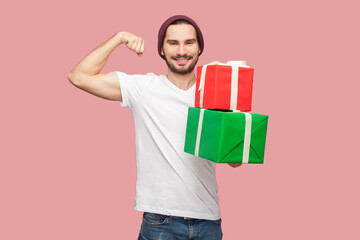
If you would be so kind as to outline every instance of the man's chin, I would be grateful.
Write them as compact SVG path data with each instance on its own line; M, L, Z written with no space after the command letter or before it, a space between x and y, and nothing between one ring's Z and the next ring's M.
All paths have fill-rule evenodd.
M176 67L170 68L171 71L175 73L182 74L187 74L192 72L193 71L195 66L194 67L190 66L186 66L182 67Z
M185 64L181 65L177 65L176 69L180 71L184 71L185 69L185 71L191 67L191 65Z

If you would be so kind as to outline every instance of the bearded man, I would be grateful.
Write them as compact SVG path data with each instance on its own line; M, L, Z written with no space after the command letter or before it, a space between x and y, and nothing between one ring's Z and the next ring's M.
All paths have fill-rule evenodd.
M77 65L68 76L71 83L81 89L99 97L120 102L123 107L127 107L131 110L135 124L136 144L137 178L136 186L135 209L144 213L141 228L138 239L150 240L154 239L193 239L216 240L222 239L221 220L215 174L215 163L184 152L184 147L188 107L194 106L196 76L194 70L199 57L204 49L204 40L200 29L196 22L187 16L177 15L166 20L160 28L158 36L158 50L160 57L164 59L168 67L167 75L156 75L151 73L144 75L131 75L121 72L100 73L108 58L116 47L123 45L140 56L144 53L144 39L128 32L119 32L95 49L81 61ZM233 163L233 167L239 166Z

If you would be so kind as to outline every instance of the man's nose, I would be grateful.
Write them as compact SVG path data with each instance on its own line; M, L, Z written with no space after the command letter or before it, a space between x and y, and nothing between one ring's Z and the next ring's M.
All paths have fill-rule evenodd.
M181 55L186 55L187 52L186 47L184 44L179 44L177 54L183 56Z

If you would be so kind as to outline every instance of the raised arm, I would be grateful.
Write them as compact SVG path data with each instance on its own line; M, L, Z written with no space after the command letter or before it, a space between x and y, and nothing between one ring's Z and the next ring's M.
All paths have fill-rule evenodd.
M100 45L79 62L72 71L68 74L68 78L71 83L77 87L85 91L102 98L110 100L122 101L122 99L119 82L115 72L110 72L105 74L99 73L104 66L108 58L115 48L124 43L128 48L136 53L140 56L142 56L144 49L144 40L139 37L127 32L119 32Z

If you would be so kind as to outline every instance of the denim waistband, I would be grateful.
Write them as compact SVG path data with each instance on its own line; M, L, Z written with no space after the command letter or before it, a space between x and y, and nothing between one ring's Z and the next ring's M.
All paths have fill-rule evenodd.
M157 213L147 212L151 214L156 214L160 216L173 218L178 219L191 221L192 219L192 221L196 220L201 221L208 221L208 219L204 219L192 218L188 217L180 216L166 215ZM216 219L219 220L221 219Z

